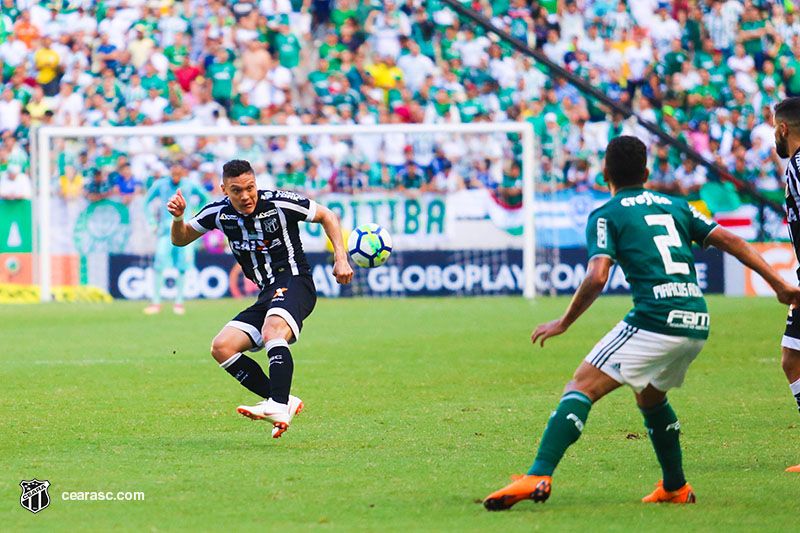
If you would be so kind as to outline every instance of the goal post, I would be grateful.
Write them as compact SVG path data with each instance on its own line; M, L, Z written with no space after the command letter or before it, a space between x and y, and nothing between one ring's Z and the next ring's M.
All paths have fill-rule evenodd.
M535 286L536 242L534 217L535 209L534 176L538 167L533 126L527 122L489 122L462 124L329 125L271 126L213 126L167 125L132 127L65 127L49 126L39 127L32 137L33 171L36 181L36 194L33 217L36 236L34 243L35 262L38 268L35 277L38 281L41 302L53 300L51 281L53 272L51 235L52 217L51 200L53 192L53 141L59 139L153 137L158 138L167 136L176 137L296 137L328 135L332 136L379 135L401 132L408 135L429 134L469 135L478 134L517 134L521 145L520 162L522 182L522 251L523 295L527 298L534 298L536 290Z

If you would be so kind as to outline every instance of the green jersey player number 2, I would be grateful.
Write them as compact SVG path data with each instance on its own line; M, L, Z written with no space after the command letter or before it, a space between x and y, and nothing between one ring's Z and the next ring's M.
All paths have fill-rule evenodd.
M702 245L716 224L683 200L662 195L640 188L628 188L620 191L610 200L591 214L587 226L587 242L589 257L606 256L618 263L625 273L633 294L634 308L625 318L625 322L635 327L659 333L700 338L707 338L709 329L709 316L698 281L691 248L692 241Z
M562 334L589 308L605 287L613 263L617 263L631 284L634 308L598 342L579 365L560 402L550 417L533 464L526 475L516 477L514 482L490 494L484 501L484 506L491 511L505 510L525 499L544 503L550 496L553 473L568 447L580 438L593 403L624 384L632 389L662 471L662 478L654 491L643 498L643 502L695 503L696 495L684 476L679 438L680 424L667 399L667 391L682 384L688 367L701 351L709 332L709 315L699 284L691 247L693 242L704 246L711 245L731 254L763 277L777 293L779 301L789 304L800 304L800 289L788 285L747 243L705 217L684 200L655 193L643 188L648 176L646 147L636 137L622 136L610 141L606 151L603 174L613 197L591 214L587 222L587 244L589 261L584 279L561 317L537 326L531 337L534 343Z

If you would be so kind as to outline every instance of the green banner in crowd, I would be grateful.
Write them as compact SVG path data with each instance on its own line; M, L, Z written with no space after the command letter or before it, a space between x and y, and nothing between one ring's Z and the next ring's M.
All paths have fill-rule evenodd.
M32 252L32 228L31 224L32 210L30 200L0 200L0 253L19 252L24 253L28 253Z
M129 222L130 216L128 207L118 202L106 199L90 203L86 209L77 220L74 230L75 245L79 253L84 256L93 253L119 253L124 250L130 231Z

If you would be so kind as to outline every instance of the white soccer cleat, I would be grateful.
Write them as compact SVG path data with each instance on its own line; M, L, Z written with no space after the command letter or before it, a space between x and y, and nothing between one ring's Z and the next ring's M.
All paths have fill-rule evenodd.
M271 399L261 401L253 406L238 406L237 411L242 415L255 420L265 420L271 422L273 426L272 434L273 438L279 438L288 428L294 416L300 414L305 406L302 400L294 396L290 395L288 405L278 403Z

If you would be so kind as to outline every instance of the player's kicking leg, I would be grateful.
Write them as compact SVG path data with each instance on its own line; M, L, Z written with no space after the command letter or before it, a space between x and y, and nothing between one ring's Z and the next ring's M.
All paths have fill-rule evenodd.
M243 330L228 323L212 341L211 354L221 367L238 381L241 385L262 398L267 399L270 395L270 381L259 364L248 356L244 352L254 347L254 340ZM256 342L261 341L259 336Z
M579 439L593 403L622 385L596 367L583 361L576 371L573 380L568 384L560 402L547 423L534 464L526 475L514 476L515 481L503 488L489 495L484 501L485 509L492 511L506 510L522 500L529 499L535 502L545 502L550 495L552 474L568 447Z
M288 344L298 339L305 319L313 310L316 300L316 293L312 278L308 276L292 276L279 279L260 293L258 302L268 302L266 316L261 319L263 325L259 333L263 340L269 360L269 371L271 386L270 399L255 406L239 406L239 412L252 418L263 419L273 423L273 437L278 438L288 429L293 417L303 409L303 403L297 398L290 395L294 364ZM241 316L252 323L252 318L243 313Z
M287 430L294 416L303 410L303 402L289 394L291 386L294 365L289 346L289 341L295 338L294 332L284 317L274 314L267 316L262 331L262 335L265 340L265 346L269 360L269 371L271 383L271 392L268 399L254 406L239 406L238 411L245 416L255 419L262 419L273 423L273 437L278 438Z
M212 355L221 366L247 389L263 398L262 401L253 406L241 406L236 410L242 415L255 420L266 420L271 421L271 412L268 400L271 394L270 381L259 364L242 352L257 346L260 342L261 336L254 342L247 333L239 328L247 325L239 322L239 327L230 325L238 323L232 320L215 338L212 343ZM303 410L303 402L297 397L289 396L288 411L291 415L289 421Z

